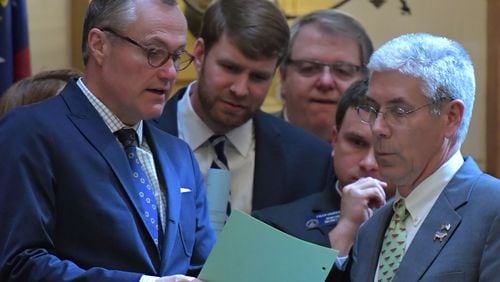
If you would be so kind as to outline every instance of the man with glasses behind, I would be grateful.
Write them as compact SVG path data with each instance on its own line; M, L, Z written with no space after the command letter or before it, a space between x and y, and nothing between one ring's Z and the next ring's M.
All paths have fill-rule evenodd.
M280 68L281 88L281 96L284 101L284 108L278 115L293 124L306 129L329 143L331 139L331 131L335 124L334 120L337 104L341 96L352 83L366 75L366 65L373 50L372 42L361 24L349 15L333 10L319 10L300 18L294 22L291 28L291 39L286 57Z
M145 121L161 114L178 72L190 65L191 57L185 50L187 27L185 18L174 0L95 0L90 3L84 24L83 49L85 68L83 77L69 82L59 95L40 103L12 110L0 121L0 153L5 168L0 171L0 281L196 281L192 276L200 270L214 243L215 235L208 218L203 178L194 156L186 143L159 130Z
M472 114L475 91L474 69L470 57L461 45L449 39L426 34L407 34L389 41L374 53L368 65L370 80L368 92L368 102L357 110L360 118L372 127L375 155L382 177L397 186L396 196L361 227L352 251L350 277L354 281L497 281L500 267L500 204L500 180L482 172L471 157L463 158L460 149L467 133Z

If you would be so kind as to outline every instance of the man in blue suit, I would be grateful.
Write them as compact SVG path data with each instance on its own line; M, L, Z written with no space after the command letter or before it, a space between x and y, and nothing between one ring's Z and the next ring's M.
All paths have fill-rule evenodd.
M85 21L83 46L85 67L84 77L68 83L59 95L40 103L13 110L0 121L0 151L5 169L0 170L0 281L198 281L185 275L195 275L209 254L215 239L214 231L209 223L203 178L193 154L184 142L159 130L144 120L160 115L178 72L189 65L191 58L184 50L187 25L184 16L174 1L147 0L143 1L95 0L90 3ZM117 137L126 132L130 139L122 144Z
M497 281L500 267L500 220L500 180L482 172L471 157L463 158L460 149L466 135L472 114L475 91L475 81L473 65L467 52L460 44L446 38L425 34L407 34L389 41L374 53L368 65L370 76L367 104L358 111L360 118L370 125L373 133L375 154L382 177L398 187L394 201L380 209L360 229L350 257L350 281Z
M277 67L285 54L289 37L289 30L286 20L278 8L268 0L220 0L208 8L204 16L201 32L194 46L195 67L198 73L198 80L178 92L168 103L162 116L156 120L158 127L185 140L193 150L207 179L207 183L212 183L211 164L218 159L215 148L209 141L212 136L222 137L224 141L223 151L230 174L230 192L220 190L221 185L212 187L208 184L207 192L210 200L214 194L230 193L230 206L246 212L288 202L325 188L332 174L331 151L329 144L271 115L259 110L267 94Z

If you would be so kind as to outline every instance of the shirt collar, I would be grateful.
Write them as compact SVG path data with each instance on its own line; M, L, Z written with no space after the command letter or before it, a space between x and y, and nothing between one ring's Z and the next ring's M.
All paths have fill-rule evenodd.
M460 151L458 151L437 170L418 185L405 199L405 204L407 209L414 224L418 224L430 211L432 207L443 190L463 164L464 162L463 157ZM396 193L395 202L401 198L402 198L398 191Z
M143 140L143 122L142 120L138 123L132 126L126 125L103 103L90 91L84 83L82 78L77 79L77 84L89 101L99 114L109 129L113 133L123 128L133 128L137 132L139 145L141 145Z
M187 142L194 151L204 144L211 136L215 134L203 121L193 109L190 97L192 87L196 87L195 85L196 81L193 81L188 85L182 98L178 103L178 122L184 126L179 127L179 137ZM253 120L251 119L249 121L225 134L230 143L235 147L238 153L246 157L250 152L252 141L254 137Z

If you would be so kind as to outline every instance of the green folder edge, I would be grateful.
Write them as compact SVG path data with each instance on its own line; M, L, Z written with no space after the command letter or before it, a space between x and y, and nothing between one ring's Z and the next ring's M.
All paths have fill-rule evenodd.
M268 281L305 282L324 281L335 262L338 252L335 250L301 240L276 229L238 210L233 210L202 270L198 278L206 282L253 282L258 281L263 282Z

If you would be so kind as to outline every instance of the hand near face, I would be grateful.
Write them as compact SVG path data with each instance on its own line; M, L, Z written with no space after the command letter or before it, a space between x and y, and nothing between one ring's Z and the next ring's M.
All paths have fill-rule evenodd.
M351 184L344 186L342 191L341 212L341 217L336 227L328 233L331 247L339 251L339 256L346 256L354 241L355 237L360 225L371 217L374 209L378 208L385 204L386 195L384 189L388 185L384 182L371 177L362 178Z
M387 186L386 182L370 177L360 179L355 182L345 186L342 191L341 212L341 220L344 219L358 225L369 219L373 212L372 210L380 207L385 204L386 195L384 190Z
M160 278L155 281L157 282L203 282L203 281L196 278L182 275L174 275L172 276L165 276Z

